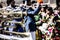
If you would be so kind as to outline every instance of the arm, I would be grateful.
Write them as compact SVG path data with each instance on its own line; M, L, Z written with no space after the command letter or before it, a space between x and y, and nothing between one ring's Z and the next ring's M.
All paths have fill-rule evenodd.
M28 12L28 14L33 14L33 15L38 13L40 10L40 6L38 7L33 11Z
M58 21L58 16L55 16L53 19L53 24L57 19Z

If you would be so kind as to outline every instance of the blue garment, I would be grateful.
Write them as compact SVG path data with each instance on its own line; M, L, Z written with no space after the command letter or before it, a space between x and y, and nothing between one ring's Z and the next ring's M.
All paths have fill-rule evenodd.
M24 32L23 28L21 27L19 27L18 30L18 32Z
M39 7L35 9L34 10L30 8L27 10L27 18L26 16L24 17L26 22L25 25L26 33L28 30L32 31L36 31L35 21L34 16L36 13L37 15L40 9L40 7Z
M0 28L3 28L1 25Z
M17 32L24 32L24 31L21 25L20 24L16 24L17 28L16 27Z
M24 32L24 31L21 25L19 24L14 24L18 27L16 28L17 32ZM19 19L14 19L13 22L19 22L23 19L17 18ZM12 27L14 25L13 23Z
M19 22L22 21L22 18L16 18L18 19L14 19Z
M23 12L27 10L25 8L27 7L23 6L22 5L21 9Z

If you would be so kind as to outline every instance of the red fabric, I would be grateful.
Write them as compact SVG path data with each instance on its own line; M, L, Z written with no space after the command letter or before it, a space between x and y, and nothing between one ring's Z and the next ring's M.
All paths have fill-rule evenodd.
M50 32L52 32L53 28L52 30L52 27L49 27L48 30Z

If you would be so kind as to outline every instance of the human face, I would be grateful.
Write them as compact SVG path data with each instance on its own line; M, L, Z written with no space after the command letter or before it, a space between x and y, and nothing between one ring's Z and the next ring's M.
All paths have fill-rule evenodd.
M44 10L44 8L41 8L42 13Z
M46 8L46 13L49 14L50 13Z
M37 8L37 4L35 2L33 5L32 3L32 8L35 9Z

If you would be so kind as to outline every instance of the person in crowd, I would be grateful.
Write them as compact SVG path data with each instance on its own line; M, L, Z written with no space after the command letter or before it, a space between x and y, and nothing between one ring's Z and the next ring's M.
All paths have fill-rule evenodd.
M4 18L6 18L3 23L1 24L1 22L3 18L3 15L2 14L0 14L0 30L4 29L2 27L5 27L5 26L11 26L7 28L8 31L11 31L11 32L16 31L16 32L25 32L26 31L26 32L30 32L32 36L32 38L33 40L36 40L36 34L35 34L35 31L36 31L38 25L38 29L39 29L39 31L41 31L41 39L43 39L44 40L45 39L45 37L42 38L42 36L46 36L46 34L48 32L48 34L47 34L49 36L51 34L51 32L54 34L54 36L56 37L56 35L60 37L60 8L58 8L58 10L57 9L55 10L52 9L52 7L48 7L46 6L46 7L42 6L40 7L40 5L39 5L40 3L43 3L43 0L37 0L38 1L38 6L36 5L34 6L34 3L37 3L33 1L32 3L30 1L29 3L27 2L28 4L26 5L24 3L20 5L20 7L18 8L17 5L15 5L15 1L14 0L7 0L7 7L6 8L7 11L10 11L10 10L16 12L17 12L16 9L21 9L19 11L25 12L26 11L27 12L26 15L23 13L24 15L23 15L23 18L18 18L19 17L21 16L16 14L16 15L11 16L9 15L6 17L5 15ZM25 23L25 30L22 28L22 26L18 23L17 22L20 22L24 20ZM3 7L2 4L0 3L0 8L2 8ZM55 27L52 27L53 24L56 24L54 25ZM11 22L9 23L7 21L10 21L11 20ZM10 33L10 35L13 35ZM54 31L52 32L52 30ZM55 11L53 12L53 11ZM22 25L24 25L22 24ZM56 32L56 31L58 31ZM29 1L29 0L28 0ZM54 14L55 13L55 14ZM17 17L17 18L16 17ZM54 29L54 30L53 29ZM40 33L39 34L40 34Z
M56 7L54 10L54 15L57 16L59 11L58 10Z
M41 37L42 36L43 36L42 39L45 39L45 35L50 35L50 34L53 32L49 33L50 31L46 29L52 28L51 29L54 29L50 26L48 25L51 25L53 22L52 21L54 17L53 12L52 10L54 10L50 7L48 7L45 11L47 12L45 12L42 10L40 11L43 11L39 13L41 13L44 12L45 14L45 16L43 16L44 14L41 16L45 18L41 20L43 21L40 20L42 24L42 26L41 24L39 28L38 28L42 33ZM46 26L45 27L45 25L46 25ZM53 30L51 30L51 31L52 31ZM48 34L46 34L46 33L47 33Z
M24 31L23 27L19 24L16 24L16 31L19 32L24 32Z
M42 6L40 12L38 14L35 18L35 19L39 21L35 23L39 24L39 22L42 26L42 23L45 21L43 21L45 18L47 14L46 13L47 5L43 7ZM38 16L38 17L37 18L37 16ZM39 19L40 20L38 20L38 19Z
M3 33L3 28L0 22L0 34Z
M11 29L12 31L16 31L16 32L23 32L23 29L22 26L18 22L21 22L21 19L20 18L17 19L17 18L13 18L13 19L11 19L11 22L9 22L9 20L8 20L8 23L10 23L10 25L9 25L10 27L9 26L7 30L10 30ZM9 28L11 28L9 29ZM20 20L19 19L20 19Z
M16 27L16 31L19 32L24 32L22 25L18 23L15 23ZM22 18L14 18L14 20L18 22L22 22ZM18 16L19 16L19 15L18 14Z
M2 33L3 28L2 24L3 20L3 16L0 12L0 33Z
M56 0L57 9L60 5L60 3L59 5L60 1L60 0Z
M12 32L16 31L16 26L13 22L12 24L13 20L9 25L10 26L6 28L6 30ZM12 34L13 33L9 33L10 37Z
M46 15L47 13L46 18L46 19L48 22L48 24L54 23L52 22L54 17L53 9L50 7L46 9Z
M16 7L15 2L16 1L12 1L11 3L11 7L14 8Z
M33 8L31 6L27 11L27 16L25 16L25 27L27 33L29 30L30 30L33 40L36 40L35 32L36 30L35 22L34 15L38 13L40 9L40 6L37 7L37 8L33 10Z
M0 8L3 8L3 6L1 2L0 4Z
M44 18L46 15L45 11L45 7L42 7L40 11L40 15L42 15L42 20L44 20Z
M7 2L7 6L9 6L10 5L12 1L15 1L13 0L7 0L6 4Z
M6 7L7 12L8 11L12 11L11 10L13 11L15 8L16 10L17 5L15 5L15 1L12 1L9 6Z
M55 31L58 31L53 33L55 33L55 35L53 36L59 36L60 38L60 8L59 6L58 11L59 11L57 16L54 17L53 21L55 24ZM57 35L57 34L58 34L59 35Z

